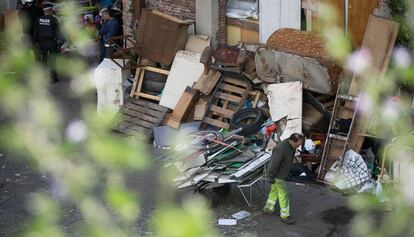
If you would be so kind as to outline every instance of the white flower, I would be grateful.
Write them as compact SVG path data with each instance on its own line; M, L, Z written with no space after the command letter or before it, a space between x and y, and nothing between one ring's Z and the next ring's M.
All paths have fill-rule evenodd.
M65 131L66 138L70 141L74 143L79 143L83 141L87 136L87 129L86 125L83 121L79 120L78 120L71 122L67 127Z
M390 122L391 122L395 121L398 117L401 109L399 97L392 97L387 99L383 108L383 114L384 118Z
M402 68L408 68L410 65L412 61L411 55L409 51L405 48L401 47L397 48L396 48L393 53L393 60L396 66Z
M354 52L348 57L346 65L348 69L358 74L362 73L370 64L371 62L371 56L370 51L364 48L362 48Z
M363 114L369 114L372 109L374 105L374 104L371 98L368 94L364 93L361 93L359 96L359 98L358 111L362 113Z

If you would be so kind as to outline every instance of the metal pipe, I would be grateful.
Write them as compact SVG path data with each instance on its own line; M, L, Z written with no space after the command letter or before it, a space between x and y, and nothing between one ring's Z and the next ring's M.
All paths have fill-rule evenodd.
M349 9L349 0L344 0L344 25L345 35L348 36L348 23L349 17L348 19Z

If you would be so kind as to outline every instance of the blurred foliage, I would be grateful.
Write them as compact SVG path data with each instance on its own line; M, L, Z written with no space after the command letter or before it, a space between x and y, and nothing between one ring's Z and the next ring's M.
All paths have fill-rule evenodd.
M404 47L406 47L412 49L412 45L413 33L412 31L413 27L413 23L409 20L407 19L408 9L408 5L407 0L389 0L389 6L391 11L391 15L393 19L394 20L400 24L400 29L397 38L397 45Z
M370 125L375 124L375 126L369 126L368 133L380 137L382 142L382 146L379 161L385 160L386 164L385 176L379 179L376 190L372 193L366 193L353 196L348 204L358 213L353 221L352 236L359 236L385 237L392 236L414 236L414 227L412 223L414 216L414 173L414 147L413 118L414 66L412 62L413 55L411 50L413 29L411 25L413 21L414 1L389 0L394 20L400 22L400 33L397 44L394 50L390 68L385 75L380 75L375 69L370 66L371 61L370 57L354 57L362 51L349 52L349 43L335 28L329 25L335 20L327 15L323 18L324 24L324 34L330 38L327 46L333 56L347 60L347 64L361 67L361 64L366 64L360 72L353 71L364 82L360 95L359 109L363 114L366 123ZM401 177L394 176L390 162L402 166L407 173ZM321 8L328 14L331 9L328 5ZM387 177L396 178L393 180L387 179Z
M69 235L62 223L67 210L64 205L69 203L80 215L73 228L83 236L135 236L141 209L145 203L140 203L138 193L127 186L126 177L144 170L151 165L146 152L146 147L140 140L124 138L111 132L111 127L118 121L110 115L96 116L96 100L87 98L94 98L95 88L88 66L80 57L93 42L89 28L81 28L77 20L78 8L73 1L66 1L59 18L63 34L68 42L75 50L71 55L59 55L56 60L58 75L71 77L69 84L61 93L80 100L80 117L72 121L67 118L68 111L62 111L56 97L50 94L50 79L48 69L36 62L30 44L17 33L20 26L17 20L1 36L5 43L0 52L0 114L6 122L1 124L1 144L3 148L15 150L51 181L50 192L40 191L32 196L30 204L32 220L28 227L22 227L22 236L56 237ZM184 203L182 207L176 205L172 199L160 200L161 208L157 209L157 214L154 220L157 232L150 235L169 236L216 236L210 221L210 214L207 207L190 201Z
M28 162L52 180L51 192L40 192L32 195L30 208L33 218L29 226L24 229L24 236L48 236L52 237L68 235L62 224L65 203L72 203L82 216L76 225L80 229L83 236L132 236L144 203L140 203L138 193L128 187L125 181L127 175L134 174L149 167L150 163L143 144L135 140L123 138L112 133L110 128L117 121L109 116L96 116L95 101L87 101L88 94L93 93L94 86L86 65L78 59L62 56L58 58L58 73L73 77L66 93L81 100L81 117L74 121L67 121L55 99L49 92L49 78L47 70L42 66L36 63L27 41L16 36L17 21L16 26L10 27L1 37L7 42L0 55L0 96L1 114L7 118L8 122L2 124L2 145L13 148L24 154ZM393 61L394 67L385 75L380 77L369 72L358 75L366 82L363 97L371 102L366 110L370 117L379 121L380 126L368 132L385 138L382 159L402 160L412 165L414 161L414 140L412 114L412 95L410 91L398 93L400 83L412 88L414 80L414 69L411 56L400 61L397 54ZM414 185L411 177L398 183L385 183L381 198L373 194L361 194L352 198L350 204L358 213L354 221L353 234L357 236L414 236L414 227L411 223L414 218ZM175 206L170 183L164 180L171 180L171 175L168 170L162 177L160 197L154 197L158 204L152 224L156 236L216 236L212 223L212 217L207 207L199 200L185 200L181 206ZM320 11L323 33L327 39L327 48L338 61L345 63L350 57L351 44L332 19L338 17L329 6L321 6ZM88 31L80 28L76 20L77 6L68 0L60 20L66 38L76 49L80 55L91 42ZM412 22L412 1L404 5L396 4L403 1L391 0L395 16L406 22ZM411 27L407 24L402 30L407 38L401 37L401 45L411 46ZM385 206L391 207L393 211L383 212ZM398 101L391 98L399 94ZM389 200L384 204L384 197Z

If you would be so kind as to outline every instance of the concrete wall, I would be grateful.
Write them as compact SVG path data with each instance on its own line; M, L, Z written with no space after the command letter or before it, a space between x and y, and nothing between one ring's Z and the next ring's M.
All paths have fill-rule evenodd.
M18 0L0 0L0 14L2 14L8 10L16 9L17 1Z

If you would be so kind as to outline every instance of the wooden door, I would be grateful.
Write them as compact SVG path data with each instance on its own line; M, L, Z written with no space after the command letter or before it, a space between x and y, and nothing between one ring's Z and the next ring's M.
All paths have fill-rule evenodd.
M374 11L377 8L379 0L348 0L348 34L351 39L356 47L361 45L364 34L369 17ZM323 3L331 5L336 12L336 16L337 25L344 29L345 29L344 25L345 0L318 0L318 4ZM318 18L317 13L313 16L312 31L321 31L320 25L318 22Z
M374 11L378 5L378 0L349 0L349 4L348 6L349 12L348 19L349 17L348 23L349 35L353 41L359 47L362 43L362 42L369 17Z

